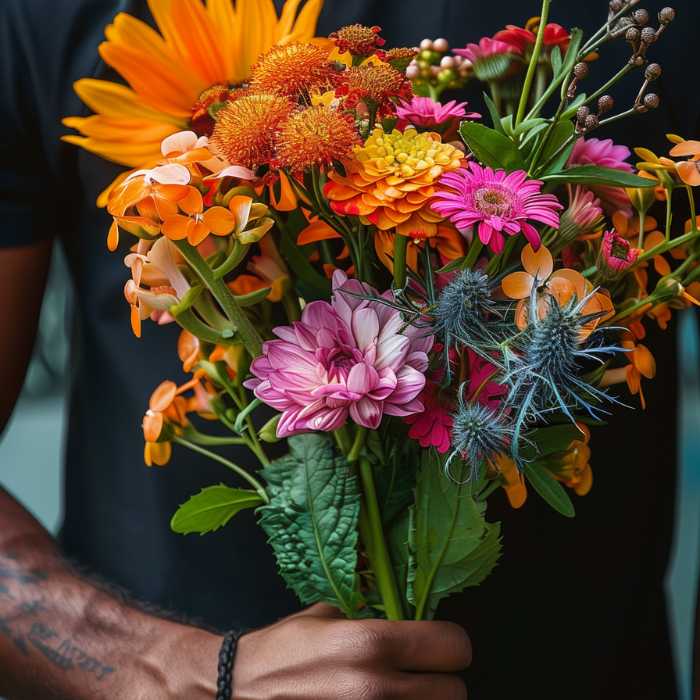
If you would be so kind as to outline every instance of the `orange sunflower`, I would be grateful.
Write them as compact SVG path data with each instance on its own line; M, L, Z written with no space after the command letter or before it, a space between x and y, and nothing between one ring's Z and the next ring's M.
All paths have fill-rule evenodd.
M279 18L271 0L147 0L158 31L127 13L119 13L105 31L106 39L98 48L103 61L123 77L128 86L104 80L82 79L75 83L76 94L96 113L87 117L69 117L64 120L65 125L78 131L80 135L67 135L64 139L104 158L129 167L137 167L159 160L161 141L169 135L187 128L200 96L214 86L241 84L249 77L251 67L261 54L277 44L310 41L324 0L286 0Z

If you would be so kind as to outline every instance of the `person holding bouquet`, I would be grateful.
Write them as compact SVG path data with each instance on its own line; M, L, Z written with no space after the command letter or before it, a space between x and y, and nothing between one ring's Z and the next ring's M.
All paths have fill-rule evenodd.
M99 235L111 218L93 202L123 169L60 143L62 116L80 113L64 122L81 133L73 142L121 166L137 167L169 136L189 79L186 64L154 86L140 81L150 60L160 67L154 35L132 17L146 18L186 56L195 56L196 0L142 2L5 0L0 8L3 135L1 154L0 212L4 213L0 299L3 309L1 422L10 417L31 351L53 238L62 240L76 286L76 331L65 479L66 511L58 543L10 495L0 489L0 693L10 698L210 698L231 696L242 699L466 698L487 698L530 693L542 698L677 698L662 586L671 541L674 489L674 349L668 333L656 350L659 381L646 391L647 413L612 417L607 429L597 428L596 465L606 486L592 492L576 519L563 524L532 499L516 519L503 498L494 508L509 528L511 558L506 558L487 585L453 598L439 610L440 620L345 619L338 609L321 603L302 609L275 574L275 561L250 512L236 515L236 527L200 538L179 538L163 525L181 502L203 485L221 480L217 465L184 451L168 472L140 468L144 448L133 432L134 418L148 402L154 376L176 376L182 369L171 349L179 340L173 324L137 341L123 333L122 280ZM481 36L487 37L448 56L425 78L434 90L442 70L458 74L466 56L472 65L529 55L542 33L513 25L488 38L506 23L524 22L522 3L421 2L293 2L274 9L268 0L237 0L230 91L247 84L253 64L277 43L306 42L357 22L372 28L372 51L383 50L376 24L394 44L418 44L425 34L448 37L420 45L440 55ZM625 168L629 150L602 140L649 144L648 132L698 133L700 101L687 87L689 68L686 52L668 50L660 80L661 107L643 102L646 121L631 119L571 153L580 163ZM127 101L117 82L107 90L88 80L80 97L98 116L88 116L70 87L78 78L113 80L115 67L131 85L157 94L161 109ZM565 48L572 35L563 28L589 24L590 6L552 3L557 23L546 41ZM208 212L195 211L196 231L177 213L170 222L173 240L202 241L220 225ZM251 365L255 395L274 406L283 380L260 358ZM692 46L700 11L691 0L680 0L673 45ZM192 101L191 128L209 130L220 95L204 91ZM273 226L271 210L258 212L248 203L246 223L232 206L238 234ZM338 169L324 192L338 214L349 197L347 174ZM179 403L169 384L151 398L150 418L155 422ZM138 264L132 259L133 286L126 288L135 332L147 315L140 313L147 297L135 293ZM400 117L416 124L442 116L406 99ZM146 459L157 465L168 461L169 442L148 441ZM515 96L493 92L494 104L506 112L519 110ZM560 219L551 200L541 199L536 216ZM618 100L634 102L639 85L620 84ZM144 182L169 185L155 164L145 171ZM238 441L229 452L243 467L252 457ZM595 192L601 207L617 194L618 187ZM432 341L413 338L412 352L425 354ZM333 276L335 290L353 284L338 270ZM455 102L455 124L474 115ZM469 82L469 107L478 103L481 89ZM359 426L371 419L357 407L349 412ZM157 293L175 295L175 306L186 296L173 286ZM499 249L499 232L494 230L484 246ZM135 128L146 111L152 131ZM596 59L615 65L614 48ZM394 416L416 397L393 403ZM109 24L99 63L94 53ZM451 145L456 167L461 167L462 151ZM610 13L633 8L612 0ZM406 76L424 69L406 60ZM640 36L650 19L636 15ZM226 2L208 3L226 17ZM273 99L262 117L275 118ZM220 653L224 630L232 642ZM187 363L188 349L183 342L179 359ZM290 436L301 426L290 417ZM458 75L448 89L462 88Z

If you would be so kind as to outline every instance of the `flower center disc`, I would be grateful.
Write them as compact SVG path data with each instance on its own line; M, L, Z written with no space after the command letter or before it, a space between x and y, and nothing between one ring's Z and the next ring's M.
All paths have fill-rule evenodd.
M504 189L492 186L482 187L476 190L474 194L474 201L477 208L486 215L503 217L509 214L512 204L512 194Z

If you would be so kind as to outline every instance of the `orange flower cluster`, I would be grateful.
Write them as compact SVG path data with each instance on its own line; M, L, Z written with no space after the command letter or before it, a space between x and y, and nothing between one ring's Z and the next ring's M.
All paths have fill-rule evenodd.
M355 148L351 159L345 163L347 175L331 170L324 192L333 210L339 214L359 216L363 222L373 224L381 231L396 230L399 234L415 238L428 238L437 235L437 225L443 218L430 209L430 201L436 190L437 180L445 173L459 168L464 157L464 153L450 144L442 143L439 134L432 132L419 133L410 127L403 132L395 130L387 134L378 126L362 145Z

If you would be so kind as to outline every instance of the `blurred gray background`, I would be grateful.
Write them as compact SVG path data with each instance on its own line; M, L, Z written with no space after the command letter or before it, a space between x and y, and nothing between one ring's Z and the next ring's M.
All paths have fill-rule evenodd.
M21 398L8 429L0 438L0 483L27 505L48 529L55 532L59 523L61 510L61 461L68 368L68 342L66 322L70 301L66 267L60 252L56 251L44 305L36 351ZM690 679L694 613L700 554L700 347L697 318L690 312L674 317L674 331L681 335L680 382L682 401L679 431L682 459L678 491L679 502L673 562L667 583L670 613L673 622L677 665L683 700L691 700Z

